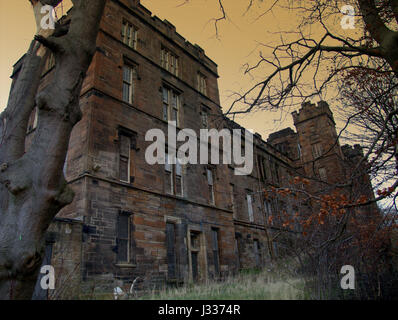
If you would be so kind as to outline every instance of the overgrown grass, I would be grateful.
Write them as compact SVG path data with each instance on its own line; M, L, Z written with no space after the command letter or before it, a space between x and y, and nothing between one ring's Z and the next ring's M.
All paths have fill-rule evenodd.
M279 276L267 271L259 272L243 272L239 275L221 282L211 282L200 284L183 286L179 288L167 289L160 291L154 292L141 298L145 300L236 300L299 300L308 299L305 289L304 279L283 277Z

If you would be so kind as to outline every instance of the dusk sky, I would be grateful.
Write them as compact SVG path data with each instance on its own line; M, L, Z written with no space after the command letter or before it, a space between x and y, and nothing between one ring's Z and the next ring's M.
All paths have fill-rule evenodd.
M161 19L167 19L176 26L178 32L188 40L199 45L205 50L207 55L218 64L220 77L219 82L221 101L224 110L231 104L232 100L230 96L231 92L239 92L250 87L252 79L249 75L244 76L244 65L248 62L252 64L256 62L259 57L259 52L268 53L269 49L263 47L260 43L277 44L280 40L279 31L292 29L296 19L293 12L277 10L262 17L258 17L267 9L268 1L256 2L253 8L246 13L248 1L238 0L224 0L228 20L218 22L218 38L216 34L214 19L222 16L217 0L142 0L141 3ZM9 77L12 70L12 66L26 51L35 33L35 24L29 0L19 0L10 2L2 0L0 4L0 35L2 46L0 53L0 111L6 106L11 81ZM265 139L273 131L292 125L290 113L292 109L285 112L261 112L241 117L235 120L246 127L262 134ZM272 69L262 69L260 75L266 75ZM66 7L71 0L64 0Z

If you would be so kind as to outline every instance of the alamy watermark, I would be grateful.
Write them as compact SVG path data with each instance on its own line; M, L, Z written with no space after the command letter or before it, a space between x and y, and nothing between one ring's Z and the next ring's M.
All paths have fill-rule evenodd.
M354 290L355 290L355 270L353 266L349 265L344 265L341 269L340 273L344 275L341 280L340 284L342 289L345 290L349 289Z
M43 30L46 30L51 29L51 30L55 29L55 9L53 6L47 5L45 5L41 7L40 11L42 15L44 15L41 20L41 21L40 25Z
M54 290L55 288L55 271L53 266L49 265L43 265L40 270L40 274L44 274L43 275L40 281L40 285L43 290L48 290L46 289Z
M340 11L344 16L341 20L340 24L343 29L355 29L355 9L353 6L349 5L344 5L341 9Z
M251 175L253 168L253 135L250 131L243 129L235 129L233 130L223 129L219 131L215 129L201 129L199 140L195 131L191 129L182 129L177 133L176 122L171 120L168 124L168 134L167 145L165 134L161 129L152 129L147 132L145 137L145 141L154 142L146 149L145 156L146 162L151 165L158 164L176 164L178 162L183 165L188 164L227 164L236 166L234 170L235 175ZM222 139L222 162L220 162L220 139ZM178 147L177 142L185 142ZM242 138L242 130L246 131ZM209 145L210 147L210 163L209 160ZM200 145L198 148L198 139ZM244 155L241 154L244 149Z

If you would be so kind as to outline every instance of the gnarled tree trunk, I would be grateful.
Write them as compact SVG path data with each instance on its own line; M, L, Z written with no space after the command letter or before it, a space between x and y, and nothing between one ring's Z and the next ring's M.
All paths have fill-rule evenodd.
M65 206L73 201L73 193L68 187L63 175L63 168L72 127L80 120L79 96L83 80L95 52L97 35L106 0L72 0L73 8L70 12L70 23L64 25L58 24L53 32L39 30L24 59L21 71L10 94L9 102L6 109L0 116L0 299L31 299L44 251L44 235L55 215ZM53 79L49 85L38 93L38 89L47 49L52 51L56 61ZM29 148L25 153L25 141L28 122L31 112L36 105L39 111L38 123L33 141ZM57 6L62 0L31 0L37 20L41 18L38 6L47 5Z

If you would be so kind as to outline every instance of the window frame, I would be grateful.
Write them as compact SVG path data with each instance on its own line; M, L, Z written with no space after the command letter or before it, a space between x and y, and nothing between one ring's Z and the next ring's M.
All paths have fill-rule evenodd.
M121 41L126 45L131 48L135 50L137 49L138 37L138 28L127 20L123 18L122 24L121 37ZM127 37L127 29L130 33L130 37Z
M137 150L137 135L135 132L120 126L118 128L118 177L119 181L126 183L132 183L134 180L134 176L135 170L132 170L132 161L133 157L132 152ZM121 158L127 159L127 180L121 179ZM129 149L128 156L122 154L122 136L123 136L129 139Z
M178 158L176 158L176 163L174 164L169 164L168 161L169 157L169 153L166 149L165 156L165 169L164 167L165 174L165 178L169 179L170 190L164 189L167 194L179 197L184 197L184 169ZM177 177L181 178L180 179L180 188L181 192L179 194L177 191L178 185L177 181ZM170 175L170 177L167 176Z
M209 203L213 205L215 205L215 196L214 179L215 177L214 170L215 169L207 167L206 170L206 175L208 187L209 193ZM211 173L211 176L208 174ZM211 180L210 178L211 177Z
M133 213L120 210L118 213L117 222L117 254L116 256L117 264L130 264L132 260L131 243L131 218L132 214ZM120 229L121 217L126 218L127 224L127 238L121 237L120 234ZM126 241L126 247L127 253L126 251L127 260L125 261L121 260L120 257L120 241Z
M127 103L132 104L134 103L135 87L135 81L137 77L137 66L133 64L126 62L125 62L122 69L122 98L123 102ZM125 84L128 88L128 100L125 99ZM125 72L127 68L129 72L129 79L124 78L126 74Z
M180 115L181 107L181 93L173 88L169 86L164 84L161 89L162 91L162 117L163 121L174 121L176 122L176 126L179 127L180 125L181 119ZM173 119L173 112L175 112L175 119ZM165 94L167 91L167 99L165 99ZM165 111L167 111L167 115L166 116ZM175 104L174 101L174 97L175 99Z
M179 68L180 61L179 56L164 46L162 44L161 49L161 56L160 63L161 67L177 77L179 77L180 66Z
M199 71L198 73L197 71L197 90L204 95L207 96L207 88L208 90L207 82L207 78L204 74Z
M253 223L254 222L254 218L253 201L253 196L252 192L248 192L246 195L246 199L248 212L249 222ZM250 201L249 200L250 198ZM250 206L249 204L250 203Z
M220 232L219 228L212 227L214 228L211 228L212 240L212 248L215 271L215 276L220 276L221 272L220 263L221 258L220 245Z
M323 151L322 144L320 143L317 143L313 144L311 148L312 148L312 154L314 159L315 159L319 158L323 156Z

